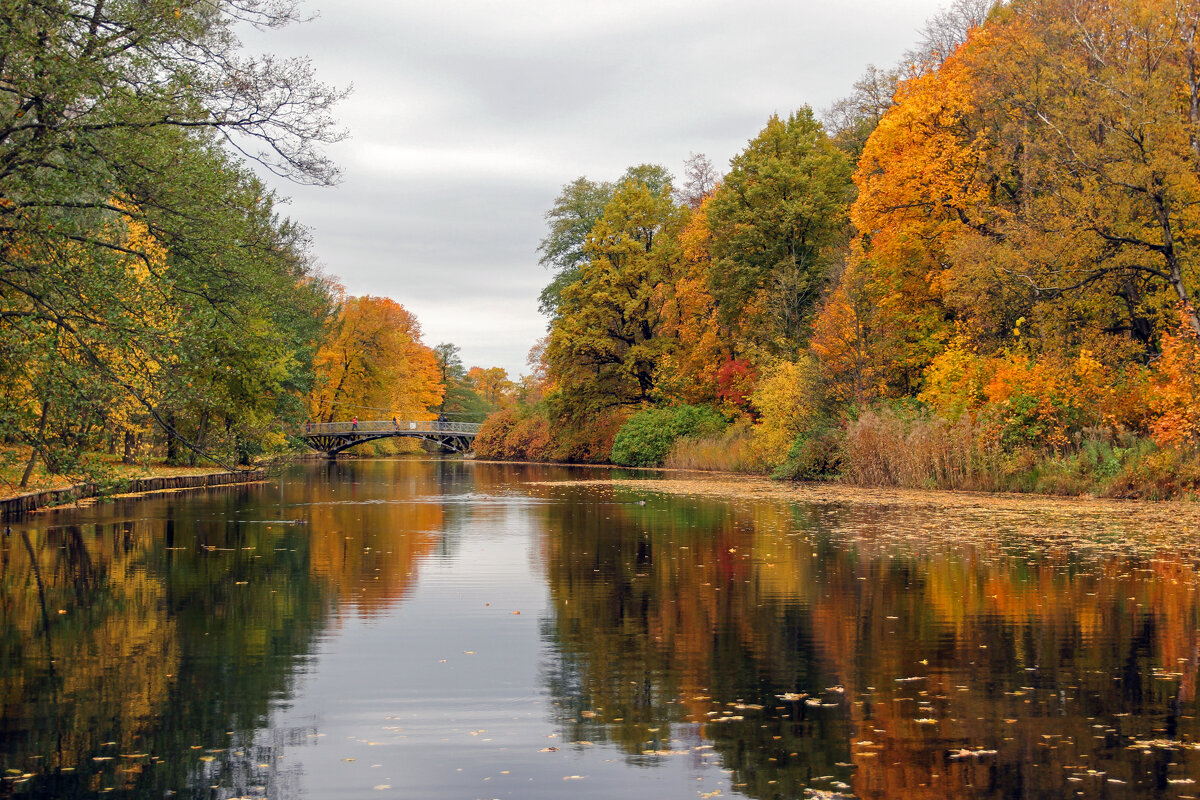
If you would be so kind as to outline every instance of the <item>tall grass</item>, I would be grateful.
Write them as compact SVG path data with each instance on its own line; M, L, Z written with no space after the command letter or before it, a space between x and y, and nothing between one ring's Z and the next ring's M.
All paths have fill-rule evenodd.
M1154 499L1193 497L1200 493L1200 453L1196 449L1160 448L1152 442L1129 433L1116 434L1105 428L1086 429L1075 434L1070 444L1056 450L1025 447L1009 452L1003 451L983 429L966 415L954 423L926 414L907 416L885 407L865 411L856 419L848 422L844 436L843 479L856 485L1035 493L1055 495L1091 495Z
M866 411L848 423L845 432L843 475L849 482L865 486L887 486L995 491L1001 489L1003 482L1003 457L997 448L987 446L979 428L966 414L953 424L938 417L922 414L907 419L887 407Z
M742 422L733 424L720 434L696 437L684 437L675 442L664 461L664 466L669 468L708 471L721 471L743 473L764 473L768 468L754 446L752 425Z

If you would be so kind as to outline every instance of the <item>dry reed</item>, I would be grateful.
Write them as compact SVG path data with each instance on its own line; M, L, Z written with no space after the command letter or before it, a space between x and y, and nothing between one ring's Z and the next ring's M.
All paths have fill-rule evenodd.
M667 468L707 471L718 471L757 474L764 473L768 468L754 446L752 425L747 424L735 424L720 434L712 436L681 438L674 443L664 462Z
M1001 481L1000 454L984 444L977 426L965 415L954 423L935 417L922 416L907 420L888 409L867 411L847 425L845 447L845 476L850 482L865 486L885 486L979 490L997 490Z

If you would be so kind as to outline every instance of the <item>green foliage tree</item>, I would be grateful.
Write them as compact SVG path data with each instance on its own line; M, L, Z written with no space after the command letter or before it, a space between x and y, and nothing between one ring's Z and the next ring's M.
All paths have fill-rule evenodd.
M807 106L783 120L773 115L763 130L732 162L732 169L714 195L708 209L713 264L709 280L725 323L736 323L742 337L752 344L779 355L794 355L807 336L810 311L820 295L847 236L847 206L852 197L851 164L846 155L834 146Z
M489 403L473 390L467 371L461 359L459 346L452 343L444 342L433 348L438 368L445 391L442 401L437 410L439 414L458 419L482 419L491 409Z
M584 247L588 259L577 279L564 290L557 318L552 322L545 357L566 409L574 411L648 402L654 394L658 362L671 341L659 333L661 287L672 280L677 262L677 243L673 235L683 221L683 212L672 203L671 184L662 178L662 168L640 168L650 183L630 178L618 187L591 232Z
M327 110L342 94L314 81L306 62L243 55L233 29L240 23L277 28L297 18L296 4L283 0L219 0L209 3L0 0L0 296L0 394L23 402L0 404L0 438L31 446L30 466L40 454L55 472L70 468L69 458L107 432L146 433L150 424L169 440L215 456L246 460L257 446L280 441L279 413L298 413L308 357L329 304L329 291L306 260L304 232L274 214L274 199L230 151L296 181L324 184L336 179L336 169L318 148L341 137ZM196 434L206 428L223 430L222 448L208 448Z
M545 215L550 230L539 244L540 264L555 273L554 278L542 291L539 298L539 308L542 313L552 317L556 315L565 287L578 280L581 266L586 260L584 245L593 226L599 218L613 191L613 184L606 182L597 183L582 176L564 185L552 208Z

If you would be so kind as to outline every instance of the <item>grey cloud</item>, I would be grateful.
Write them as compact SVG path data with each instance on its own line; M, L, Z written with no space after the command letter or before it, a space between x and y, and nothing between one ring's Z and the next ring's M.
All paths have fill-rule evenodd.
M853 4L828 0L603 0L445 0L431 3L342 0L321 5L319 20L280 31L244 34L248 49L311 57L321 81L355 85L355 93L338 111L353 137L331 151L345 169L341 187L323 190L274 184L295 199L287 213L313 229L317 256L352 294L389 294L419 315L429 343L455 341L470 364L504 366L513 376L525 370L525 353L545 328L536 311L536 294L549 277L537 264L536 246L544 231L543 216L562 184L580 175L607 180L634 163L656 162L678 171L689 152L704 152L721 168L757 134L771 113L787 114L805 102L819 109L846 93L868 63L890 65L912 46L918 26L944 3L937 0L873 0Z

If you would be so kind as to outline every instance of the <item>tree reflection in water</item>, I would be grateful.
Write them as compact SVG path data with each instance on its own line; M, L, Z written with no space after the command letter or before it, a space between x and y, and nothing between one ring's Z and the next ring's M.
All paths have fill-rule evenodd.
M1036 543L1036 528L963 545L954 526L988 524L933 512L858 506L756 505L658 497L643 506L633 491L592 490L587 500L547 506L544 550L555 615L543 628L555 656L545 672L566 741L613 742L635 763L652 763L685 750L700 759L708 742L739 790L755 798L793 798L810 789L873 798L1106 796L1115 789L1185 797L1199 777L1196 683L1200 623L1195 565L1175 550L1154 556L1083 555ZM921 543L892 535L899 529L930 531Z

